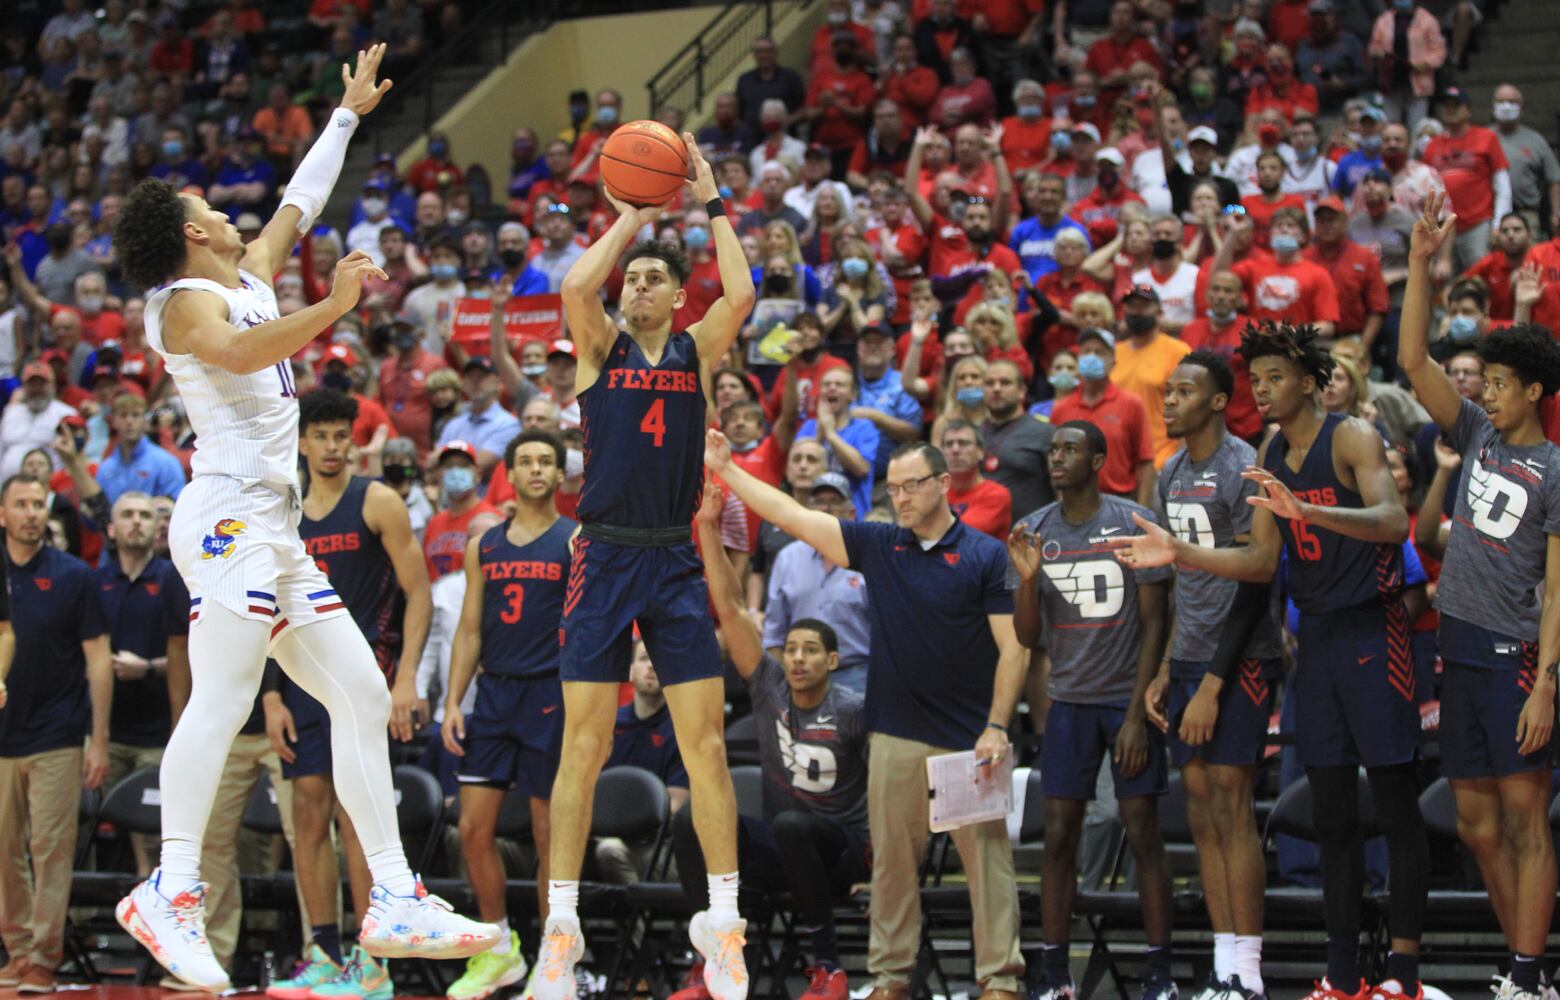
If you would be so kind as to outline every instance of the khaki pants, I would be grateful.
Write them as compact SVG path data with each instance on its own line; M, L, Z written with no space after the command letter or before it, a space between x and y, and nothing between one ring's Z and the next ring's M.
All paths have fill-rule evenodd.
M11 957L27 957L35 966L54 971L63 958L63 934L71 888L82 784L83 749L76 746L23 757L0 758L0 939Z
M204 907L207 915L207 937L217 959L228 967L237 946L242 913L240 874L240 838L243 815L254 786L263 772L269 772L288 845L294 845L290 783L282 778L280 758L271 750L267 737L263 734L241 734L234 740L224 768L202 846L201 872L209 885ZM263 851L248 851L244 868L258 874L274 866ZM306 935L309 923L300 892L299 903Z
M917 877L929 834L928 796L925 759L947 750L876 732L870 736L868 807L873 856L868 967L877 988L904 987L910 982L920 946L922 918ZM1013 857L1004 822L997 820L957 829L951 833L970 886L976 977L983 988L1021 992L1024 966L1019 939L1019 909Z
M109 771L102 787L105 793L126 777L142 768L160 766L164 749L160 746L142 747L121 743L109 742ZM144 834L132 834L130 838L138 874L143 877L149 874L152 868L151 857L158 845L157 838Z

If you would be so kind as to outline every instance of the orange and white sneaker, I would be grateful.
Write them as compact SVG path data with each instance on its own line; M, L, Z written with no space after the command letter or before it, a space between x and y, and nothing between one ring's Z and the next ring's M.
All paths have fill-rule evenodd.
M584 943L578 921L550 916L546 923L535 967L529 982L529 987L532 1000L573 1000L577 992L575 966L584 955Z
M1314 983L1313 988L1302 1000L1371 1000L1373 994L1368 984L1362 978L1357 992L1351 993L1340 990L1331 985L1325 976L1322 980Z
M373 885L368 907L359 934L359 945L368 955L378 958L416 957L434 959L462 959L488 950L504 936L496 925L474 921L455 913L449 903L437 896L429 894L419 879L413 895L402 896L391 893L383 885Z
M1370 992L1370 1000L1424 1000L1423 983L1417 985L1414 993L1410 994L1405 991L1400 981L1394 978L1385 980Z
M161 885L163 875L159 868L121 900L115 910L116 919L123 929L145 947L162 966L179 979L206 992L220 993L230 988L229 976L215 958L205 934L203 901L207 885L197 882L170 898L164 895Z
M712 1000L746 1000L749 984L744 955L746 922L741 916L717 925L707 911L700 911L691 918L689 928L690 941L704 960L704 981Z

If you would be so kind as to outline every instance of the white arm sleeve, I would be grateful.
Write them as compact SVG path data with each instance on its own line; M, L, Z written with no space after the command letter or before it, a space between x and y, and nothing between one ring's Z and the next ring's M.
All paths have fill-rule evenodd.
M293 205L303 213L298 225L300 235L308 233L326 203L342 168L348 144L360 121L359 115L339 106L332 113L331 118L297 168L287 186L279 206Z
M1494 216L1492 227L1498 229L1501 219L1512 211L1512 189L1508 170L1496 171L1492 181L1492 187L1495 195L1494 204Z

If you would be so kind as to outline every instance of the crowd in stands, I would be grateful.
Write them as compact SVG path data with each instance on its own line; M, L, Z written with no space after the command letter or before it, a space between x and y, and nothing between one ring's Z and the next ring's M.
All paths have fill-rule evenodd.
M1255 443L1265 432L1234 350L1249 320L1315 324L1341 362L1322 403L1376 424L1412 511L1438 471L1437 430L1396 373L1396 341L1410 231L1431 192L1446 191L1457 233L1433 268L1439 295L1432 349L1470 399L1483 393L1476 341L1491 328L1530 321L1560 330L1560 166L1545 136L1524 123L1522 91L1507 83L1482 107L1457 82L1486 15L1476 0L1186 0L1165 4L1113 0L831 0L802 61L785 66L772 38L753 42L753 63L696 131L753 272L759 299L735 349L707 387L741 466L840 519L890 519L883 474L895 446L925 436L946 453L956 514L995 538L1053 499L1047 460L1054 425L1077 418L1095 423L1109 442L1101 489L1154 506L1158 471L1173 452L1160 404L1177 359L1200 347L1225 355L1238 371L1229 429ZM200 191L252 239L341 89L339 64L370 40L389 42L392 78L459 26L469 5L446 0L329 0L283 3L21 2L0 27L0 223L5 259L0 288L0 478L25 470L47 483L48 542L113 582L167 553L167 524L195 446L179 397L145 338L144 295L121 278L111 234L123 197L146 176ZM615 217L600 189L600 147L623 119L621 93L571 94L568 128L556 136L516 127L508 179L491 179L439 133L405 174L382 155L344 218L316 228L274 282L283 316L321 298L343 253L366 250L389 277L365 282L362 303L292 362L299 392L332 387L356 400L355 461L405 499L434 583L435 620L416 691L437 707L460 597L455 589L468 536L516 501L500 460L521 430L550 430L568 446L558 510L570 515L583 478L574 347L562 326L514 343L487 313L511 299L557 293L570 266ZM863 580L727 500L719 533L766 648L777 657L795 621L826 623L842 689L861 689L869 650ZM152 760L171 723L164 679L178 629L145 637L144 606L124 602L96 614L116 666L111 743L153 752L114 752L110 781ZM692 269L677 327L696 322L722 292L706 212L677 201L649 235L680 245ZM1434 702L1435 608L1423 599L1415 647L1423 699ZM1314 861L1298 849L1279 858L1284 878L1315 881ZM18 754L16 705L0 712L0 757ZM144 506L151 537L124 544ZM654 117L680 130L686 111L664 106ZM739 711L749 699L734 667L730 689ZM647 717L659 708L650 684L638 684ZM451 779L433 737L427 764ZM1426 558L1417 583L1433 587L1436 563ZM15 618L22 651L28 630L47 626ZM15 672L61 667L19 659Z

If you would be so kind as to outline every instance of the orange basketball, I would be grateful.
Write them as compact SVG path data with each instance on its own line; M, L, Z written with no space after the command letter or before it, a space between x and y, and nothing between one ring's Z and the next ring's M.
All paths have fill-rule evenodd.
M687 180L689 162L686 148L680 137L669 128L655 121L641 120L624 124L606 140L599 158L601 176L608 193L620 200L636 206L649 206L662 204L674 196Z

